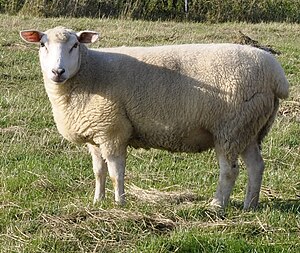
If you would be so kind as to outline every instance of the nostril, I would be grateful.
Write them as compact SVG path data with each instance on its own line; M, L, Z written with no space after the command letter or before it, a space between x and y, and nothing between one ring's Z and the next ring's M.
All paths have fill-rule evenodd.
M61 75L65 72L65 69L64 68L60 68L59 70L58 68L58 74Z
M65 71L65 69L63 68L59 68L57 69L52 69L52 73L56 75L57 76L61 76Z

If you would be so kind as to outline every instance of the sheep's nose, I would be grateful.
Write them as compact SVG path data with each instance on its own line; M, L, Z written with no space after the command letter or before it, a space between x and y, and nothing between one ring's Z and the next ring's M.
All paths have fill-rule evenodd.
M54 75L59 77L60 76L65 72L65 69L63 68L59 68L57 69L52 69L52 72Z

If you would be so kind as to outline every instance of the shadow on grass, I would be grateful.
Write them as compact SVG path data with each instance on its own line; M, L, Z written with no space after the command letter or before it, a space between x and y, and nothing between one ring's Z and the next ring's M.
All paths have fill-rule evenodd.
M254 211L262 211L266 209L277 210L281 212L288 213L300 214L300 198L296 199L273 199L269 200L261 201L258 206ZM231 206L237 209L242 210L243 210L243 203L244 202L232 200L230 206Z
M268 207L268 208L280 211L280 212L289 213L300 214L300 198L296 199L274 199L270 201L266 201L262 202L259 208L260 209L264 209Z

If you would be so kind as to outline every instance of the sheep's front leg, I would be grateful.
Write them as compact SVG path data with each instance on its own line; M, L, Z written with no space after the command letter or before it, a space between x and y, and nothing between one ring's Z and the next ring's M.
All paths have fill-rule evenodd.
M216 193L211 203L212 206L215 207L221 208L225 208L228 203L230 195L235 183L237 177L239 173L239 171L237 161L231 162L220 152L217 152L218 159L219 161L220 171L219 180Z
M106 159L106 160L108 167L109 174L113 184L115 196L115 200L118 204L122 205L125 204L124 180L125 172L126 154L121 154L123 155L109 155Z
M105 187L107 172L107 165L102 156L99 147L94 145L88 144L88 148L90 152L92 157L93 169L95 177L95 185L94 204L105 197Z
M257 143L252 143L246 148L242 154L242 157L245 163L247 169L248 175L248 182L246 196L244 203L244 209L254 208L256 207L258 203L261 186L264 169L264 161L263 161L259 147Z

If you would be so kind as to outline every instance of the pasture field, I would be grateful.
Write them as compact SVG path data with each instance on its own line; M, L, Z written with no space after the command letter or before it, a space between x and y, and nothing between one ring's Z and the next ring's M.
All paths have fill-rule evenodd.
M279 23L263 24L230 23L214 24L132 21L126 20L70 19L58 18L52 19L28 18L0 15L0 252L27 252L162 252L273 252L300 252L300 45L300 25ZM278 116L271 132L263 143L263 153L266 164L259 210L247 212L242 211L242 205L247 177L243 164L225 217L216 217L208 210L208 204L216 188L218 177L218 166L213 151L200 154L182 154L153 150L137 150L129 148L126 175L127 205L122 207L114 206L111 181L107 186L109 190L107 198L103 203L93 206L94 177L92 171L91 159L85 147L70 144L59 135L53 122L51 110L43 85L38 60L38 46L23 43L19 37L19 30L32 29L44 30L57 25L62 25L78 30L95 30L100 32L102 38L92 47L132 45L153 45L187 43L233 42L239 30L264 44L269 44L282 53L278 57L284 68L291 85L290 97L282 102Z

